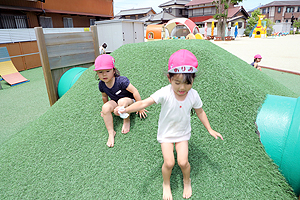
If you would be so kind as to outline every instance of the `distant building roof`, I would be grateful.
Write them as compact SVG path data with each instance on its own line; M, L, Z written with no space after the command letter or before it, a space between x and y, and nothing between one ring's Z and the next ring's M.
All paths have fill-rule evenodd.
M142 18L138 19L141 21L148 22L152 22L167 21L177 18L175 16L169 13L162 11L162 12L152 15L146 16Z
M279 6L298 6L300 5L300 1L299 0L297 1L274 1L265 5L260 7L260 8Z
M158 7L163 7L173 5L184 5L190 2L192 0L172 0L168 1L164 3L159 5Z
M246 12L251 13L263 6L264 5L260 5L256 7Z
M251 16L247 13L247 11L242 7L244 6L236 6L238 7L229 8L228 11L228 18L236 17L236 15L240 12L242 12L244 16L248 17L247 18Z
M122 10L116 15L114 16L122 16L135 15L142 14L146 14L151 11L154 11L152 12L156 13L153 9L152 7L148 7L144 8L140 8L134 9Z
M216 0L192 0L192 1L186 4L185 6L190 6L204 4L209 4L214 2Z

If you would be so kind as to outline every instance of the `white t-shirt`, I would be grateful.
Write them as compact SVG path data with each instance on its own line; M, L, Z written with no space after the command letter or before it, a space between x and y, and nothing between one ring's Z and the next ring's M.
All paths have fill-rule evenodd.
M190 139L191 132L190 115L192 108L197 109L201 108L203 104L197 91L193 89L190 89L184 101L178 101L175 97L175 95L171 85L167 85L154 93L150 97L157 103L155 104L161 103L161 110L159 118L157 138L158 142L163 143L167 142L168 143L173 143L188 140Z

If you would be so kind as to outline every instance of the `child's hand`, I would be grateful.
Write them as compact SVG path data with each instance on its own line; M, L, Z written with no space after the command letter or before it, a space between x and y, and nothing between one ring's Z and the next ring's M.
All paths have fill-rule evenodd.
M136 114L139 114L140 119L141 118L146 118L147 116L146 112L149 112L145 109L142 110L136 112Z
M209 131L209 133L216 139L218 139L219 136L223 141L223 138L221 134L213 130Z

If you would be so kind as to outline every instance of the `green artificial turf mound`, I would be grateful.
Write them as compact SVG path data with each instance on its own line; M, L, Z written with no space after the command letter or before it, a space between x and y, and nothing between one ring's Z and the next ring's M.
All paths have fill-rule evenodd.
M159 104L148 107L148 119L142 120L132 114L131 119L131 131L125 135L121 134L122 120L118 117L114 117L116 135L114 148L108 148L106 144L108 136L103 120L100 116L102 101L93 67L89 67L70 90L43 115L9 140L0 146L0 199L150 199L162 199L162 185L161 168L163 161L159 144L156 140L157 124L160 108ZM212 127L223 135L225 141L217 140L210 136L195 115L192 116L192 135L189 148L189 156L193 193L192 199L297 199L292 189L267 155L255 132L254 122L258 111L267 94L296 97L296 95L285 87L238 58L208 41L196 40L169 40L125 45L111 54L116 60L116 66L123 75L128 77L144 99L168 83L166 75L168 59L172 53L184 47L195 54L199 62L198 72L193 87L199 92ZM182 176L179 166L175 165L171 178L171 186L174 199L182 199Z

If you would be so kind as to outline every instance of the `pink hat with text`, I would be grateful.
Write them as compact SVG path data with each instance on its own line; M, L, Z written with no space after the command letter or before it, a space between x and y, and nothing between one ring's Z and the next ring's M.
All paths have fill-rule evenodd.
M172 54L170 58L169 57L168 68L168 72L171 73L193 73L197 72L198 63L197 59L194 54L189 51L185 49L181 49Z
M111 56L107 54L103 54L103 55L98 56L95 61L95 67L94 71L109 69L113 69L115 67L114 62L115 64L115 59Z

